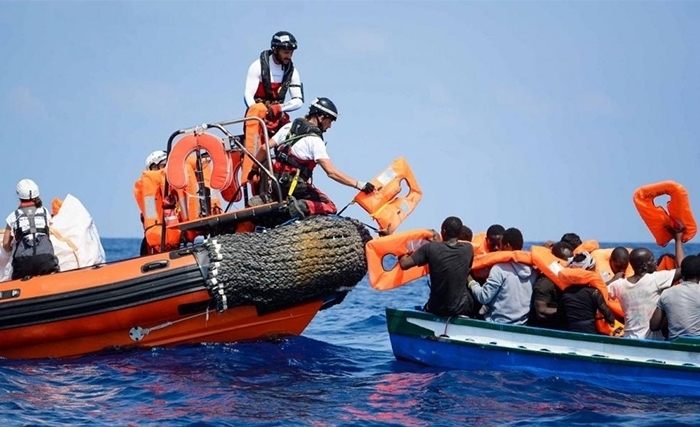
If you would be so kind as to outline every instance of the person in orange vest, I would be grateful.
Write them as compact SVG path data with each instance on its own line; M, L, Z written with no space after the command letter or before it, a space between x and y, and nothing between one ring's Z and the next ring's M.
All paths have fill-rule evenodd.
M284 126L275 138L270 140L267 149L275 149L275 157L273 170L279 182L283 195L291 197L290 210L291 217L302 217L318 214L336 214L337 210L334 202L312 184L312 174L317 163L325 171L328 177L341 184L369 193L375 191L374 185L370 182L359 181L354 179L337 169L330 160L323 137L324 133L330 128L338 116L338 111L334 103L329 98L321 97L313 101L306 116ZM251 199L250 205L260 204L265 202L259 195L256 200ZM257 155L258 160L264 161L266 154L263 148Z
M174 191L170 191L167 197L163 197L166 179L165 174L165 168L167 160L167 152L160 150L156 150L148 155L145 163L146 169L134 185L134 195L141 212L141 219L144 229L144 237L141 244L140 256L176 249L179 247L181 234L178 229L165 229L165 247L161 248L163 232L163 224L170 225L178 222L178 216L177 195Z
M304 103L303 88L299 73L292 61L293 54L297 48L297 40L292 34L286 31L279 31L273 35L270 45L270 49L262 51L259 58L250 65L246 79L244 97L244 101L247 108L245 118L256 117L264 120L268 133L268 137L272 137L281 127L290 122L289 112L299 109ZM244 132L244 142L247 149L254 155L263 143L263 132L257 120L245 121ZM243 159L241 176L247 179L252 167L252 161L247 158ZM289 100L285 101L289 95Z

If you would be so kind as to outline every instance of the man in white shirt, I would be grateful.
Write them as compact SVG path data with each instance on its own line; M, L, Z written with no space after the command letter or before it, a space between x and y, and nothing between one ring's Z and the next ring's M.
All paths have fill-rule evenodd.
M320 165L328 177L344 185L369 193L376 190L371 183L356 180L337 169L332 163L326 149L323 135L338 117L338 111L335 105L329 98L314 99L306 116L282 127L275 137L269 141L267 149L275 149L275 156L273 170L279 182L283 196L291 196L290 207L292 217L301 217L318 214L336 214L337 209L334 203L312 184L312 174L316 164ZM257 160L264 162L267 154L264 149L257 152ZM261 203L251 199L250 205Z
M662 291L671 287L673 283L681 277L681 269L657 271L656 259L648 248L636 248L630 253L629 260L634 272L633 276L616 280L609 284L609 296L614 299L619 299L625 315L625 326L624 337L664 340L661 331L650 331L650 321L655 310ZM674 230L675 250L677 261L681 262L685 256L682 245L682 236L683 230Z
M650 321L650 327L652 331L660 330L667 326L668 330L668 339L673 340L681 336L689 336L700 337L700 256L691 255L684 258L680 268L683 282L664 292L659 299L656 309Z
M254 61L249 67L246 79L244 95L244 101L247 108L246 117L256 117L264 120L268 133L268 137L273 136L281 127L290 122L288 112L299 109L303 104L303 89L299 73L292 61L293 54L297 47L297 40L290 32L280 31L273 35L271 42L270 49L261 52L260 58ZM245 122L244 131L245 146L254 155L262 144L263 135L259 120L250 120ZM242 177L247 178L253 163L250 159L244 158L242 169ZM288 94L290 99L285 102Z

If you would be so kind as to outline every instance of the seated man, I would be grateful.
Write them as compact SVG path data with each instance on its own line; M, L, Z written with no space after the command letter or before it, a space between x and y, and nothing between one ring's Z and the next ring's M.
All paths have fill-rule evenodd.
M470 280L469 287L476 300L487 308L485 315L485 320L495 322L515 324L525 324L528 318L534 282L537 275L529 265L515 262L498 263L491 267L488 277L483 285L474 280ZM522 250L524 243L522 233L516 228L509 228L503 232L500 251L511 251Z
M647 339L664 339L661 331L650 331L650 320L656 308L661 292L671 287L674 282L681 277L681 269L658 271L654 256L648 248L636 248L630 253L629 260L634 272L633 276L615 281L609 285L609 297L618 299L625 314L625 323L624 337ZM674 230L676 259L682 262L684 255L682 240L683 228L679 231Z
M681 336L700 336L700 256L690 255L683 259L680 270L683 282L666 290L661 294L655 310L650 321L650 331L658 331L668 326L668 340L673 340Z
M598 289L591 287L586 284L568 286L562 293L560 305L566 320L567 328L569 331L594 334L597 333L595 322L598 310L600 311L607 323L613 326L615 319L614 315L608 306L602 294ZM571 268L580 268L591 271L595 270L595 262L589 253L584 251L574 256L567 266Z
M448 217L443 221L441 229L442 241L433 241L423 245L411 254L402 256L399 260L401 269L406 270L415 266L429 265L430 289L430 296L424 310L439 316L455 316L460 315L473 316L475 307L474 301L466 286L467 279L473 260L473 250L471 244L459 242L458 238L462 227L462 221L456 217Z
M614 282L625 277L626 271L629 265L629 253L627 248L619 246L613 249L609 261L610 268L613 275L606 283L607 286Z
M334 103L327 98L317 98L312 103L306 116L284 126L273 139L269 141L267 149L275 149L275 156L273 170L280 184L283 196L292 196L290 206L292 217L301 217L318 214L336 214L337 209L334 203L312 184L312 174L317 163L325 171L328 177L344 185L358 189L366 193L372 193L375 189L372 183L360 181L354 179L335 168L327 152L323 135L338 117L338 111ZM257 151L256 158L263 163L267 156L265 149ZM261 201L251 199L250 205L261 204Z
M530 326L553 329L565 329L565 320L559 307L561 296L561 292L558 286L544 274L540 274L535 282L533 290L532 308L528 322ZM573 256L573 249L567 242L558 242L552 245L551 251L556 257L563 260L567 260Z

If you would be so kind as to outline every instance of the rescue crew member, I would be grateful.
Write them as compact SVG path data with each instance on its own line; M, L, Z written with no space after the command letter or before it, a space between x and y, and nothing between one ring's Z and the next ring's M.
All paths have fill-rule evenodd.
M42 203L38 186L32 179L23 179L17 184L16 193L20 202L18 208L9 215L6 220L6 227L3 238L3 247L5 251L12 252L13 241L16 243L12 257L12 280L20 279L29 276L35 276L44 275L59 271L59 264L49 234L49 224L52 216Z
M312 174L316 164L320 165L328 177L341 184L369 193L376 190L372 183L355 180L339 170L333 165L327 152L323 135L338 117L338 111L334 103L329 98L321 97L313 101L306 116L284 126L275 138L271 139L268 144L268 149L274 149L275 157L273 164L273 171L279 181L283 195L291 197L290 209L292 216L301 217L317 214L336 214L337 209L334 203L312 184ZM260 150L256 156L262 163L266 157L265 150Z
M267 120L280 126L289 122L289 116L285 113L299 109L303 104L303 90L298 70L294 66L292 60L293 54L297 47L297 41L291 33L285 31L281 31L274 34L271 41L270 50L263 51L258 59L250 65L246 79L244 99L247 109L257 103L263 103L267 108ZM288 93L291 99L284 103Z
M134 185L134 195L141 211L141 221L144 227L144 237L141 244L140 256L161 252L160 247L161 241L163 220L168 224L177 221L178 210L177 205L177 194L173 191L169 192L167 199L163 200L163 190L165 183L165 169L167 161L167 153L162 150L156 150L148 155L145 162L146 169ZM180 241L180 234L179 230L167 229L166 234L166 250L178 248Z
M292 61L293 54L297 47L297 40L290 32L280 31L273 35L270 45L270 49L261 52L260 57L250 65L247 73L244 96L244 101L247 108L245 118L256 117L263 120L267 129L268 138L274 136L282 126L290 122L288 112L299 109L303 104L303 89L299 73ZM263 131L258 120L247 120L244 126L244 143L247 150L254 155L264 143ZM253 178L249 174L253 166L253 162L245 155L242 162L241 176L250 180ZM257 187L251 183L253 194L257 194ZM285 103L288 94L290 99Z

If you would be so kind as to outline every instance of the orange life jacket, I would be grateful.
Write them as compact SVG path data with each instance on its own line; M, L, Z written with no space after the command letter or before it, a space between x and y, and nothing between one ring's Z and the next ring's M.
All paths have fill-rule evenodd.
M502 251L492 252L475 256L472 266L472 270L476 270L487 269L498 263L515 262L529 265L533 265L531 253L528 251L517 250L515 251Z
M134 183L134 195L137 203L142 214L144 231L148 246L157 252L161 252L178 248L180 244L181 232L176 228L165 228L165 248L161 248L163 225L165 221L166 226L175 224L178 220L178 214L177 203L172 209L168 209L166 214L163 207L163 199L165 180L165 170L148 170L143 172L141 178Z
M599 273L605 282L609 281L614 275L610 266L610 258L614 248L603 248L594 250L590 253L595 262L595 271ZM625 272L625 277L630 277L635 273L629 264ZM631 252L628 247L628 252Z
M52 200L51 210L51 214L54 218L58 213L63 202L62 200L56 197Z
M559 272L566 267L568 261L555 257L549 248L542 246L532 246L530 249L533 264L541 273L545 275L561 289L564 287L558 275Z
M595 271L591 271L578 268L571 268L565 267L558 273L559 283L555 282L563 290L572 285L587 285L596 289L601 293L608 306L615 315L624 319L624 313L621 307L619 300L611 300L609 296L607 287L601 275ZM615 325L611 328L609 324L600 316L596 316L596 328L601 334L610 335L621 336L623 332L623 324L615 319Z
M371 181L377 190L369 194L360 191L354 199L377 223L380 229L389 234L393 233L415 208L422 198L422 192L407 162L402 157L393 161L389 167ZM401 197L402 183L408 187L408 194Z
M474 252L475 256L485 254L489 252L488 247L486 240L486 232L480 232L473 236L472 240L472 244L474 248Z
M655 238L657 245L666 246L674 237L667 227L667 225L677 229L679 220L685 228L681 239L685 243L692 239L697 234L697 225L691 208L687 191L683 186L673 181L664 181L639 187L634 193L633 200L636 208L647 227ZM654 199L662 195L667 195L671 198L667 204L667 209L654 205Z
M673 270L677 268L678 268L677 264L675 259L669 256L661 256L657 265L657 271L669 270Z
M597 249L599 249L599 244L596 240L592 239L583 242L578 246L574 249L573 253L576 254L585 251L590 253Z
M417 229L375 238L369 241L365 247L368 266L368 273L370 285L375 289L380 290L392 289L429 274L428 265L415 267L403 271L397 262L393 263L394 259L384 259L388 256L396 257L396 260L403 255L413 252L419 246L433 237L433 231L426 229Z

